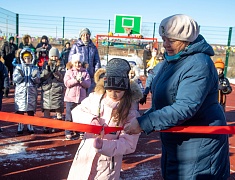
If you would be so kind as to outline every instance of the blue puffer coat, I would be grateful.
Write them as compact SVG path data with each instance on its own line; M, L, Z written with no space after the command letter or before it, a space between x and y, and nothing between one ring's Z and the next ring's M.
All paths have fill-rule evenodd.
M183 51L179 59L170 61L164 60L158 75L154 78L152 86L152 107L146 114L138 118L139 123L144 132L148 134L155 130L157 131L167 129L171 127L179 125L186 126L221 126L226 125L226 120L222 109L217 100L218 94L218 76L215 68L213 62L210 57L214 55L213 49L200 34L197 39L191 43L189 47ZM212 134L214 135L192 134L160 133L162 144L162 174L165 180L176 180L181 179L185 180L208 179L213 179L224 180L228 178L230 173L228 135L222 135Z
M33 65L35 61L35 56L34 52L30 49L26 48L21 51L20 56L21 64L18 64L15 68L13 74L13 80L16 85L15 90L15 111L36 111L37 101L37 95L38 95L37 91L37 87L40 82L40 74L39 70L37 66ZM33 57L32 62L31 64L26 64L23 60L23 55L26 51L31 53L32 57ZM34 71L38 72L37 73L33 78L32 76L32 72ZM20 72L20 70L23 74L23 77Z
M84 44L80 38L72 47L70 51L69 57L68 61L71 61L73 53L74 54L80 53L82 55L81 60L89 64L88 70L87 68L89 74L92 79L94 76L95 71L99 69L101 67L100 58L98 52L98 50L91 40L90 41L87 46L85 45Z

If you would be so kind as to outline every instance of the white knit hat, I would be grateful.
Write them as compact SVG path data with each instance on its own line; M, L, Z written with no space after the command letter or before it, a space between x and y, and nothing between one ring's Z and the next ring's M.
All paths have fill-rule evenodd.
M73 54L72 57L71 62L74 63L75 61L79 61L79 62L83 63L83 59L80 57L83 56L79 53L75 54Z
M178 14L171 16L164 19L162 21L160 24L159 28L159 32L160 36L165 36L165 37L183 41L192 42L198 37L199 33L199 27L196 21L194 20L190 17L186 15L182 14Z

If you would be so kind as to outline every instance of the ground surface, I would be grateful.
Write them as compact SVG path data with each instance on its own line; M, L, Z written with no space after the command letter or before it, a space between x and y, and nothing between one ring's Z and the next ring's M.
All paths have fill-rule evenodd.
M62 180L66 179L74 156L80 142L80 140L64 141L64 130L58 130L52 134L44 134L42 128L43 127L35 127L36 131L34 135L30 135L26 132L22 135L17 135L17 124L8 122L0 121L0 125L3 129L3 131L0 135L0 179L3 180L49 180ZM121 179L126 180L162 180L160 172L161 143L159 139L159 135L156 131L148 136L142 134L139 140L136 152L125 156L123 160L123 170L121 173ZM233 92L228 96L227 101L226 115L228 124L235 125L235 86L233 86ZM230 145L231 177L228 179L235 179L235 134L229 137ZM3 111L10 112L14 112L14 90L12 87L8 98L3 98ZM150 104L150 99L148 99L148 103L140 107L141 113L148 108ZM42 114L40 110L40 105L39 103L36 115L42 117Z

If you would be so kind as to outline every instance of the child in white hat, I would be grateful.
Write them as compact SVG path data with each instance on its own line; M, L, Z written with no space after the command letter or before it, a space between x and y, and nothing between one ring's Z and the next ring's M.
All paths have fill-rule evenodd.
M80 104L82 100L86 98L86 89L90 87L91 83L91 82L89 74L83 66L83 60L80 59L81 55L79 54L73 54L72 57L71 64L71 68L66 71L64 79L64 84L66 88L66 90L64 100L66 103L66 110L65 121L69 121L72 122L72 119L71 110L79 104ZM71 131L67 130L65 130L65 136L66 140L71 140L72 136ZM80 132L81 138L83 133L81 133Z
M43 67L41 74L41 95L42 93L41 104L42 110L44 113L44 117L47 118L51 118L50 116L50 112L56 112L56 118L58 119L62 119L62 114L64 111L64 85L63 80L65 72L65 67L61 63L59 57L59 51L56 47L52 47L49 52L49 60L47 64ZM44 133L49 133L50 129L46 127L44 127ZM56 131L53 129L51 129L51 133L52 132Z

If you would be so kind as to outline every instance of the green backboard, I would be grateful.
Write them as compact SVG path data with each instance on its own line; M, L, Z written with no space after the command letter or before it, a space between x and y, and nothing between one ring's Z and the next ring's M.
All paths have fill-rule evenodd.
M140 16L124 15L115 15L115 29L114 33L117 34L125 34L126 32L125 33L125 28L131 28L131 34L141 34L142 17Z

